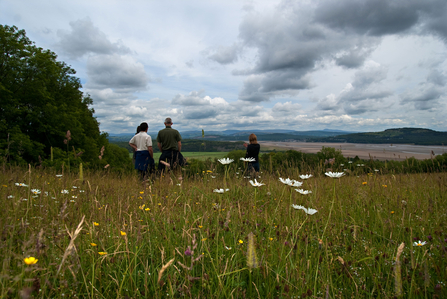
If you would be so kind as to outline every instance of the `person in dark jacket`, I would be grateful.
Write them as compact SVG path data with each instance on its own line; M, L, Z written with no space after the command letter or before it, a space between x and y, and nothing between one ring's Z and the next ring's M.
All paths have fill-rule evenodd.
M259 172L260 168L259 163L259 159L260 145L258 144L256 135L252 133L252 134L249 135L249 144L245 143L244 144L244 145L247 149L245 158L253 158L256 160L248 163L248 169L251 171Z

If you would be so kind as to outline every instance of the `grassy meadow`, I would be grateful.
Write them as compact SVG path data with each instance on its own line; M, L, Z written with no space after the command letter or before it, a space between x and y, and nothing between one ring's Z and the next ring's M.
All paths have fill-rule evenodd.
M327 177L321 168L310 171L313 177L303 180L296 169L288 168L272 173L262 172L254 178L265 185L254 187L235 162L223 169L215 167L190 175L184 173L168 173L141 184L136 174L116 174L112 172L84 170L83 180L76 174L48 169L4 168L0 175L1 217L1 243L0 298L162 298L447 298L447 200L447 173L433 173L392 175L379 171L358 175L348 174L339 178ZM279 177L294 179L303 183L301 187L292 187L280 182ZM307 214L308 210L292 208L292 204L318 210L313 214ZM296 189L312 191L306 195L300 194ZM213 192L214 189L223 189L221 193Z

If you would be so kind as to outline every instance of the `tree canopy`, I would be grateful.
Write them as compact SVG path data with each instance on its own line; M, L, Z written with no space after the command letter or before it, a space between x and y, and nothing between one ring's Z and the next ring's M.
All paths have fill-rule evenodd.
M82 161L88 164L99 164L100 149L108 144L106 133L101 134L98 121L93 115L95 111L90 107L93 103L92 99L81 91L82 86L79 78L75 77L75 70L63 62L57 60L57 56L54 52L37 47L26 35L25 31L14 26L0 25L0 102L0 153L8 162L31 163L50 158L51 147L61 149L67 155L82 152ZM67 131L71 131L71 140L64 142Z

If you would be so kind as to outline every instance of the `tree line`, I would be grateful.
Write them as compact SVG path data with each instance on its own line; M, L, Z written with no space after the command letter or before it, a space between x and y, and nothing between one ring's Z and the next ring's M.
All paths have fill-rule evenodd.
M0 58L0 156L4 162L18 165L30 163L37 165L59 165L63 163L75 165L81 163L88 167L102 167L113 164L118 167L127 167L123 157L129 158L126 151L108 142L106 133L101 133L99 129L99 123L93 115L95 111L91 107L93 101L91 97L80 90L82 86L79 78L75 77L76 71L64 62L57 60L57 56L54 52L37 47L26 35L25 30L19 30L16 26L0 25L0 46L2 50Z

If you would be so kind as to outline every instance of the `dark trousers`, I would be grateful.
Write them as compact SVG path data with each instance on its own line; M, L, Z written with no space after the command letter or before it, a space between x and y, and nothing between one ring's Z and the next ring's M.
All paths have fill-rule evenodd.
M181 166L185 165L185 160L183 156L179 151L175 150L164 150L161 155L159 159L158 169L159 171L163 171L167 168L166 167L163 163L160 163L160 161L163 161L169 164L171 169L173 169L177 167L177 166Z

